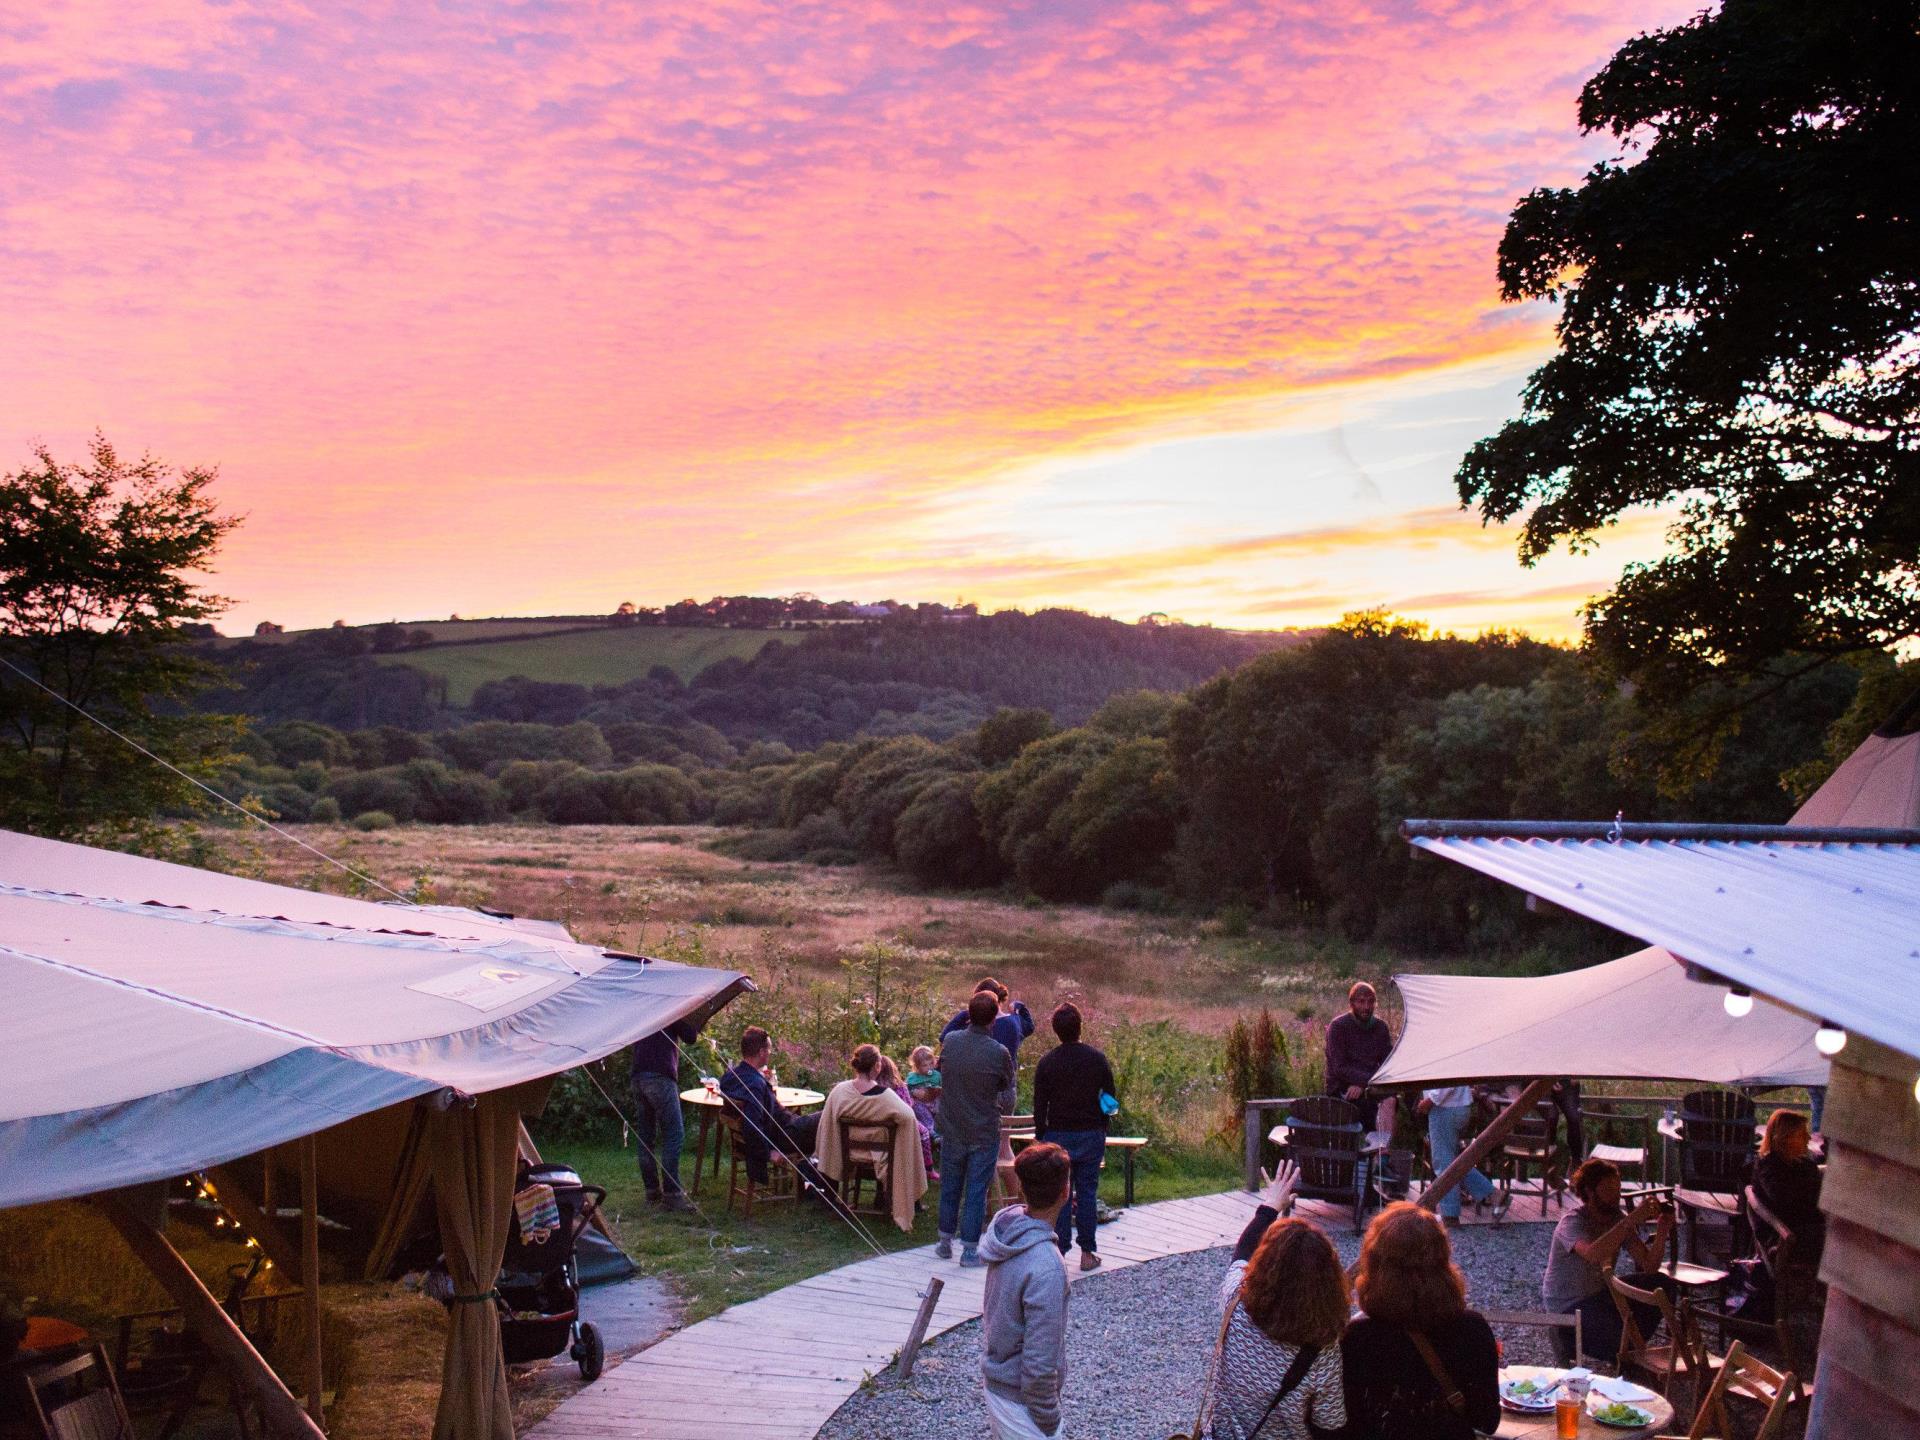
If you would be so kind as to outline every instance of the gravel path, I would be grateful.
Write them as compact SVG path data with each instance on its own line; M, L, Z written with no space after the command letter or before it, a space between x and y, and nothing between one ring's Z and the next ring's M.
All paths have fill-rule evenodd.
M1092 1277L1073 1286L1069 1309L1068 1374L1062 1433L1071 1440L1161 1440L1192 1425L1202 1370L1210 1355L1220 1320L1214 1299L1231 1251L1222 1249L1157 1260ZM989 1434L980 1388L981 1326L977 1320L949 1332L922 1350L911 1379L903 1383L891 1367L847 1402L819 1433L820 1440L957 1440ZM1456 1258L1469 1278L1470 1302L1481 1308L1536 1310L1551 1226L1527 1224L1501 1227L1472 1226L1453 1231ZM1538 1330L1500 1328L1508 1359L1521 1363L1552 1363L1550 1341ZM1357 1254L1357 1238L1344 1232L1333 1237L1344 1262Z

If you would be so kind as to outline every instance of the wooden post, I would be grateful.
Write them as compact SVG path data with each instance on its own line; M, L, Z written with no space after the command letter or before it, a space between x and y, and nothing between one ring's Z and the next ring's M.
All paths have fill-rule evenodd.
M303 1286L306 1298L308 1342L307 1412L317 1430L324 1424L320 1284L318 1249L317 1140L311 1133L299 1140L302 1199L302 1272L306 1278Z
M902 1378L910 1377L918 1349L922 1344L938 1299L943 1289L944 1281L938 1277L929 1277L927 1289L922 1294L922 1301L900 1356L899 1367Z
M146 1222L114 1194L97 1196L95 1202L136 1255L182 1310L189 1325L260 1406L268 1431L289 1440L324 1440L324 1435L192 1270L155 1227Z
M1554 1076L1532 1080L1513 1102L1492 1121L1436 1178L1419 1201L1422 1207L1431 1210L1437 1207L1438 1201L1507 1136L1515 1126L1552 1088Z
M255 1205L231 1167L215 1166L205 1172L216 1188L219 1202L259 1244L261 1248L290 1284L300 1285L306 1283L300 1250L284 1234L270 1215Z
M1265 1114L1272 1110L1284 1110L1293 1103L1293 1098L1263 1098L1250 1100L1246 1103L1244 1115L1244 1188L1249 1192L1257 1192L1262 1188L1261 1173L1261 1158L1266 1126Z

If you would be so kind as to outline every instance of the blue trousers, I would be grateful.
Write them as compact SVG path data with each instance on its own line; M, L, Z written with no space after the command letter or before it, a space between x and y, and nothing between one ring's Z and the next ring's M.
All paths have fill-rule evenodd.
M1078 1243L1084 1252L1094 1252L1097 1248L1097 1211L1100 1171L1106 1140L1105 1131L1052 1131L1037 1138L1063 1147L1071 1162L1071 1204L1062 1207L1056 1223L1057 1244L1063 1254L1069 1249L1072 1228L1078 1227Z
M1443 1172L1461 1152L1461 1131L1470 1116L1472 1106L1436 1107L1428 1112L1428 1130L1435 1175ZM1492 1193L1495 1185L1477 1167L1469 1170L1461 1183L1441 1198L1438 1208L1443 1218L1459 1218L1462 1207L1462 1194L1476 1202Z
M679 1163L684 1141L684 1123L677 1079L645 1072L633 1076L631 1088L638 1144L638 1167L649 1198L663 1194L663 1180L666 1194L680 1194Z
M941 1160L941 1178L937 1232L943 1237L959 1236L965 1246L971 1248L977 1244L984 1225L987 1194L998 1158L998 1138L992 1144L968 1149L943 1141Z

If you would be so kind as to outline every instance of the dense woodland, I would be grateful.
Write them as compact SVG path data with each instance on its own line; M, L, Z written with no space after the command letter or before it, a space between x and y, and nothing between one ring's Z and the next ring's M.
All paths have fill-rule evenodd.
M1419 626L1367 614L1297 646L1258 655L1181 693L1126 683L1170 665L1159 634L1111 647L1095 643L1134 628L1057 614L899 632L876 642L856 630L716 666L687 687L666 674L610 690L511 682L483 688L469 716L426 712L437 730L388 723L346 730L306 718L268 720L253 727L224 783L288 819L481 824L520 815L560 824L716 824L744 828L722 843L749 858L817 862L891 861L918 883L1146 908L1234 909L1280 922L1327 923L1352 936L1435 948L1527 944L1552 927L1456 867L1416 863L1395 829L1405 816L1684 819L1777 822L1892 706L1914 675L1881 657L1755 680L1712 773L1665 769L1677 717L1645 715L1625 687L1602 687L1572 652L1513 636L1434 637ZM1218 666L1238 638L1198 631L1178 664Z

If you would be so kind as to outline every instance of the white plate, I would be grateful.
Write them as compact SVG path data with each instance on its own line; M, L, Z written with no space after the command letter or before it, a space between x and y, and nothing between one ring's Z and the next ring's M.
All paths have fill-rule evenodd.
M1555 1403L1551 1393L1558 1387L1545 1387L1536 1379L1534 1392L1526 1394L1513 1394L1512 1387L1516 1382L1502 1382L1499 1388L1500 1401L1505 1407L1518 1413L1539 1414L1551 1412Z
M1637 1406L1630 1406L1638 1418L1631 1421L1606 1420L1598 1412L1607 1407L1603 1405L1589 1407L1589 1416L1599 1424L1624 1429L1638 1429L1647 1427L1653 1423L1652 1413Z

